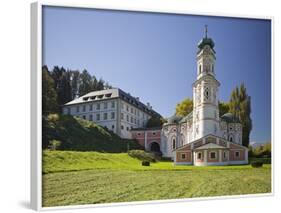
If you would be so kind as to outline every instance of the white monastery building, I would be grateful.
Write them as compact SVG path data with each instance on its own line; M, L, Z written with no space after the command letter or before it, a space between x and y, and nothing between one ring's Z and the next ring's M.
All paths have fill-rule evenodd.
M169 118L167 123L164 124L162 128L155 129L132 129L133 138L137 139L140 144L144 145L145 149L151 151L161 151L163 156L172 158L175 164L204 165L217 165L244 164L248 164L248 148L242 145L242 127L238 120L230 113L228 113L220 117L218 103L218 95L220 83L216 78L215 70L216 54L214 48L215 44L211 38L208 38L206 28L205 37L198 43L197 62L197 78L192 85L193 89L193 111L185 117L173 116Z
M128 93L126 93L120 89L116 88L112 89L109 89L98 91L91 92L74 100L67 103L63 106L63 113L82 118L87 120L92 121L112 131L118 135L123 138L131 138L131 134L130 130L134 128L142 128L146 126L147 122L151 117L152 115L161 116L156 112L154 111L149 103L146 105L140 102L139 98L133 97Z

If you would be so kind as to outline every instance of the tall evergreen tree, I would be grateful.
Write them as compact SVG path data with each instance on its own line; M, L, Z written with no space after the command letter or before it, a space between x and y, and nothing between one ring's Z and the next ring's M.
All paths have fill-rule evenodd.
M84 71L80 74L79 89L79 96L82 96L86 94L91 91L92 91L93 86L92 85L92 78L90 74L89 74L87 70L82 70Z
M72 76L62 67L60 68L57 66L56 65L51 73L51 75L54 80L55 84L55 88L57 92L57 96L58 104L61 111L61 106L66 103L72 100L71 93L72 91L70 77Z
M252 129L252 120L250 116L251 112L251 98L247 93L246 86L242 83L239 88L238 86L232 91L230 100L229 105L229 110L234 116L238 118L242 125L242 143L243 145L248 147L250 138L250 133Z
M97 90L103 90L104 88L104 83L105 83L103 79L101 78L100 78L97 84Z
M49 72L47 66L43 66L42 71L42 109L43 115L48 115L46 114L57 112L58 108L57 101L57 94L55 88L55 84L53 78L51 77Z

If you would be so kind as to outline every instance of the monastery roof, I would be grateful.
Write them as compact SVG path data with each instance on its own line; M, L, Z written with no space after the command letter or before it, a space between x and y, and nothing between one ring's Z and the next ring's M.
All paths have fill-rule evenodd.
M97 91L90 92L65 104L64 106L87 103L91 102L104 101L110 99L116 98L120 98L130 104L152 115L161 116L161 115L152 109L150 105L146 105L142 103L139 99L139 98L131 96L131 95L118 88L111 88L113 89L108 89Z

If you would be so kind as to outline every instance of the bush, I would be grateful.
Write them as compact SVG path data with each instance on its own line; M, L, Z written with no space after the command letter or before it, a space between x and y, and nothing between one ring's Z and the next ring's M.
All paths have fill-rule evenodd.
M169 157L163 157L162 156L161 161L169 162L172 162L172 159Z
M142 161L155 162L156 162L156 158L155 158L154 154L146 152L142 150L130 150L128 153L129 156L135 158L136 158Z
M254 161L256 162L252 162L251 165L253 168L258 168L263 166L263 162L259 161Z
M249 159L250 163L258 161L258 162L262 162L264 164L271 164L271 158L251 158Z
M57 140L52 140L49 142L49 146L50 150L57 150L61 145L61 141Z
M150 166L150 162L148 161L142 161L142 166Z

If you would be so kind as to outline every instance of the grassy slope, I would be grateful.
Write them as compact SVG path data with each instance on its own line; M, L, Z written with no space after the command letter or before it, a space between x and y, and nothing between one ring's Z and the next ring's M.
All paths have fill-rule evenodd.
M198 167L190 166L175 166L170 162L163 162L151 163L151 166L147 167L142 166L140 160L131 157L126 153L110 153L88 152L61 151L49 151L45 150L43 153L43 173L63 172L70 171L74 171L96 169L133 170L205 170L218 170L222 169L226 170L241 169L248 169L252 167L250 165L246 165L226 166Z
M94 151L115 153L122 152L126 152L128 144L131 149L140 149L142 148L136 141L132 140L122 139L117 135L110 131L92 122L82 119L70 116L68 115L52 114L47 117L43 117L43 148L47 148L49 141L56 139L62 142L60 149L64 150L87 151Z
M129 157L126 153L116 154L108 154L93 152L75 152L45 151L43 156L45 168L44 169L48 174L43 175L43 206L49 206L72 205L83 204L104 203L162 199L185 198L208 196L235 195L240 194L265 193L271 191L271 169L270 165L266 165L262 168L252 168L248 165L242 166L197 167L191 166L175 166L170 162L163 162L153 163L151 167L142 167L139 160ZM67 172L57 172L59 171L69 171Z

